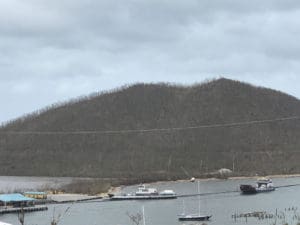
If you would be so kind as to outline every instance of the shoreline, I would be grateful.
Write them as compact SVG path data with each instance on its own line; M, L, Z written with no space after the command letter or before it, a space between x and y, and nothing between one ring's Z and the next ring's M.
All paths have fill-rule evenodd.
M124 188L137 185L139 184L135 184L131 185L124 185L114 186L110 187L108 191L106 192L97 194L93 196L89 196L88 194L83 193L79 194L73 193L66 193L55 195L51 195L57 198L55 202L56 203L64 203L75 202L82 201L87 201L93 199L97 199L101 198L102 199L108 196L108 194L115 194L122 191ZM229 177L225 179L217 178L195 178L195 181L199 180L202 181L207 181L228 180L238 180L253 179L257 179L260 177L264 177L262 176L232 176L234 177ZM164 181L148 182L142 184L149 185L156 185L170 183L187 182L191 181L187 179L179 179L181 180L168 181L166 180ZM265 177L274 178L291 178L300 177L300 174L279 174L275 175L271 175ZM70 202L70 195L72 200Z
M255 175L257 176L228 176L230 177L224 179L222 178L215 177L205 178L196 178L195 176L195 180L204 181L208 181L229 180L238 180L253 179L253 180L264 176L259 176ZM110 193L116 193L122 191L124 188L141 184L141 183L136 182L138 183L126 185L127 184L121 184L111 185L108 189L107 191L97 193L93 193L94 195L103 196L104 196ZM179 179L177 180L164 180L145 182L142 184L150 185L154 185L170 183L183 182L188 182L191 180L187 179ZM268 177L272 179L273 178L295 178L300 177L300 176L299 172L295 174L275 174L267 176ZM2 193L7 193L16 192L14 191L10 191L7 186L2 186L4 187ZM90 181L94 179L96 180L100 179L101 180L103 178L80 178L83 182L88 180ZM40 186L35 188L38 189L43 189L43 191L49 191L48 187L49 183L48 182L46 187L44 187ZM71 192L67 191L64 193L72 194L75 192L69 191ZM92 194L90 193L86 193L84 192L80 194ZM35 189L34 187L29 187L29 189ZM43 177L44 179L47 178L53 178L51 177ZM55 186L59 185L56 182L54 186ZM19 187L20 190L17 190L20 192L22 188ZM27 187L23 190L25 191L28 189ZM55 187L55 189L59 189L59 187ZM13 189L14 187L10 188Z
M300 177L300 174L273 174L275 175L261 176L235 176L229 177L225 179L213 177L211 178L195 178L195 181L199 180L200 181L208 181L227 180L238 180L255 179L255 180L261 177L267 177L272 179L275 178L293 178ZM185 179L181 179L177 180L166 180L162 181L146 182L142 184L149 185L156 185L168 183L184 182L188 182L191 180ZM123 190L124 188L132 186L136 186L140 184L133 184L131 185L120 185L115 187L111 187L109 191L107 193L103 193L103 194L108 195L108 193L110 193L114 194Z
M277 178L291 178L300 177L300 174L273 174L275 175L259 176L260 175L254 176L234 176L223 179L224 178L218 178L214 177L210 178L196 178L195 176L195 181L199 180L200 181L204 181L223 180L239 180L252 179L256 179L262 177ZM169 180L149 182L144 183L142 183L147 185L156 184L170 183L181 182L188 182L191 180L185 179L181 179L177 180ZM117 189L119 190L123 188L121 187L126 187L138 185L139 184L134 184L132 185L121 185L113 188L113 189Z

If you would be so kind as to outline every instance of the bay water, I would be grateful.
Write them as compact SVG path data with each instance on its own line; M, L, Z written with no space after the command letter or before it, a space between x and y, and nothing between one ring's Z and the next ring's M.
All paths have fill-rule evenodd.
M273 178L273 182L275 186L296 185L288 187L281 187L272 192L253 195L241 195L239 191L239 184L255 184L256 179L204 180L200 181L200 193L214 193L207 195L201 195L200 200L200 208L201 214L212 215L211 221L205 222L208 225L230 225L235 224L260 225L265 225L274 224L275 218L261 220L254 218L239 218L235 220L231 215L257 211L265 211L268 213L281 215L275 223L280 224L287 222L291 225L296 225L298 221L297 216L300 215L300 185L300 177L294 177L292 178ZM180 197L176 199L164 200L103 201L99 200L87 202L68 204L52 204L48 205L48 211L27 213L25 215L25 225L50 225L52 219L59 219L59 225L131 225L133 224L128 215L135 215L140 212L144 206L146 225L178 225L202 224L202 222L178 222L178 215L183 212L183 204L186 213L198 213L199 199L198 195L192 197ZM61 184L70 182L72 178L54 178L20 177L0 177L0 190L7 189L15 190L18 187L36 188L45 186L57 186ZM197 182L192 183L187 181L180 181L176 182L161 182L152 184L146 186L158 188L159 190L170 189L174 190L178 195L193 194L197 194ZM7 222L17 225L19 225L17 214L7 214L5 215L0 215L0 221ZM137 189L137 186L130 186L122 189L122 192L128 193L133 192Z

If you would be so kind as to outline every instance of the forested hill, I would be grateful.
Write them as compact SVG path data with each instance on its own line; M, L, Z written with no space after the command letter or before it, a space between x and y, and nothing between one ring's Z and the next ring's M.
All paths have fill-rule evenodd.
M226 124L300 116L300 101L293 97L274 90L258 87L236 81L222 78L194 86L176 86L165 84L138 84L110 92L93 95L48 108L8 123L0 129L0 175L68 176L76 176L126 178L172 179L185 177L182 167L194 176L214 171L220 168L234 168L235 174L265 174L300 173L300 120L289 120L228 126L213 126L201 127L203 125ZM164 129L166 128L184 128L182 129Z

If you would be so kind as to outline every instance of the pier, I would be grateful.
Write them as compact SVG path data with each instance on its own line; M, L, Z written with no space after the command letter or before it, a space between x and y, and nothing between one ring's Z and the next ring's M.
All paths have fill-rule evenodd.
M43 211L48 210L48 207L46 206L35 206L31 207L25 207L23 208L19 207L13 208L15 207L9 208L0 208L0 214L17 213L19 213L23 211L24 212L28 212Z

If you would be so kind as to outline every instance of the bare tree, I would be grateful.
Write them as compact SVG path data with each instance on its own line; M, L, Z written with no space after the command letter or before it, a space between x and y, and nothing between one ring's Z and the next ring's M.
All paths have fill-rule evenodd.
M22 206L20 213L18 213L18 219L21 225L24 225L24 222L25 214Z
M51 222L51 225L58 225L60 221L63 217L68 212L71 207L69 207L62 213L64 214L60 213L59 212L58 216L55 216L55 209L54 207L53 214Z
M140 225L142 220L142 214L140 213L135 214L131 214L128 212L126 213L129 218L133 223L133 224L138 225Z

